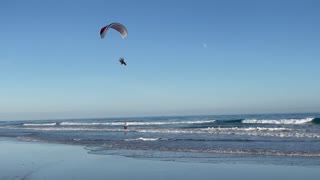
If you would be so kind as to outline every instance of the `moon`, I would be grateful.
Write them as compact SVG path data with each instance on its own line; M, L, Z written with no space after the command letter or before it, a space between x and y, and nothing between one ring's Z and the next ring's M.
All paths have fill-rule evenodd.
M208 47L206 43L203 43L202 47L203 45L203 48L207 48Z

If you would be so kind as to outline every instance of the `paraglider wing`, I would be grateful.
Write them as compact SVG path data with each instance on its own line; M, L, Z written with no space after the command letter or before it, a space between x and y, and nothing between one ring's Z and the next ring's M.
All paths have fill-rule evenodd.
M122 38L125 38L128 34L127 30L125 26L119 23L112 23L108 25L102 28L101 27L100 34L102 40L105 37L106 33L107 32L109 28L111 28L117 31L121 34Z

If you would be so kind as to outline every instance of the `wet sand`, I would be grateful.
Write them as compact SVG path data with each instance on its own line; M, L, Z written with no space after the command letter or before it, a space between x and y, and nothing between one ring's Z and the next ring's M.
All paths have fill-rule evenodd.
M148 179L157 180L164 179L168 180L173 179L191 180L198 179L236 179L255 180L286 179L295 180L306 179L310 180L319 178L320 174L319 167L288 166L282 165L241 164L206 163L180 162L151 160L137 159L119 156L103 155L88 154L84 147L68 145L37 142L25 142L10 138L0 138L0 180L14 179L33 180L38 180L75 179L79 180L92 179L117 179L121 180Z

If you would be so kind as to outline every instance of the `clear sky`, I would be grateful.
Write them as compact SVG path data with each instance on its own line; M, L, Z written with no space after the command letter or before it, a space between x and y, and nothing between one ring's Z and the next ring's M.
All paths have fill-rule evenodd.
M0 120L105 117L212 114L309 112L320 112L320 1L313 0L154 0L29 0L0 0ZM128 36L124 39L114 30L108 31L106 38L102 40L99 35L100 28L112 22L124 23L128 30ZM125 58L128 66L121 66L117 60L121 55Z

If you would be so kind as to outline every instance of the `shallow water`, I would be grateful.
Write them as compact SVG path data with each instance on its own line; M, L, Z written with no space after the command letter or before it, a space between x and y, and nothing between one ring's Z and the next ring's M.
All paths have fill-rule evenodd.
M181 162L173 161L160 160L153 158L147 160L139 158L129 158L121 156L99 155L87 153L87 151L80 146L74 146L51 143L30 142L18 141L0 138L0 179L5 180L9 179L40 180L45 179L49 180L60 179L76 179L80 180L91 179L116 179L120 180L145 179L152 179L156 180L167 179L182 179L186 180L199 179L241 179L252 180L256 179L265 180L273 179L278 180L283 179L298 180L303 179L314 180L318 179L320 174L319 167L302 166L259 164L235 163L231 164L222 162L218 163L204 163L185 161Z

